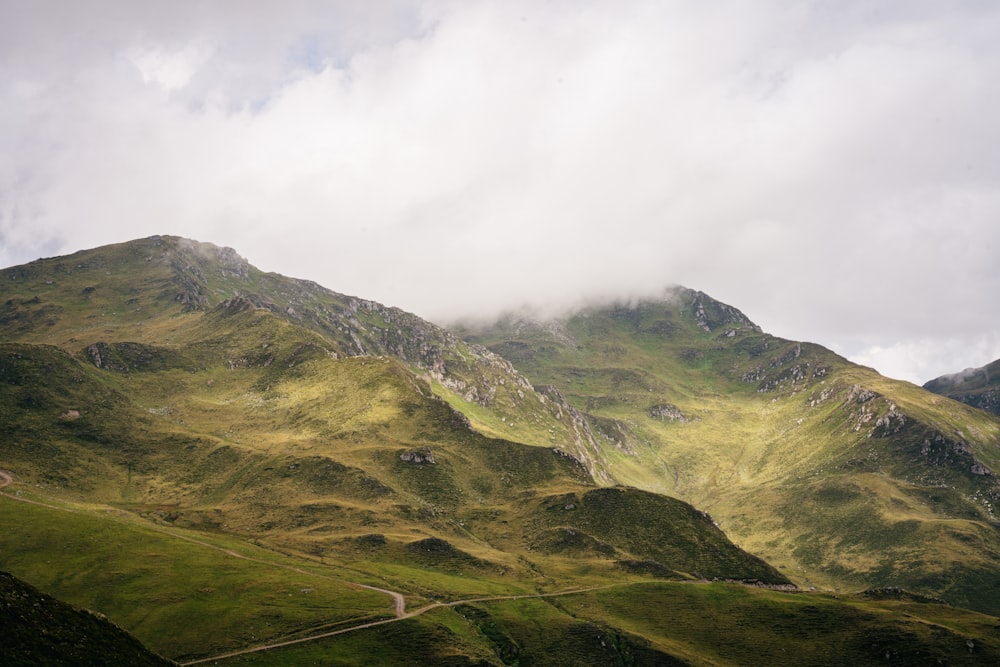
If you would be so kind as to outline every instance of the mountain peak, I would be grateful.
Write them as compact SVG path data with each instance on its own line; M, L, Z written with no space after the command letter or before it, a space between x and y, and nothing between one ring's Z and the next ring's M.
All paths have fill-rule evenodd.
M761 333L761 328L753 322L743 313L738 309L714 299L703 292L690 290L686 288L678 287L675 293L686 296L690 301L692 316L704 332L711 333L723 327L748 327L757 333Z
M655 296L595 304L558 316L518 313L464 337L396 308L334 292L312 282L259 271L232 249L170 236L156 236L0 271L0 331L5 339L0 366L0 426L18 429L5 439L91 452L95 443L118 457L107 468L131 499L138 488L158 503L191 499L185 482L217 469L206 457L219 457L226 475L253 463L256 475L240 482L222 513L232 521L241 516L244 502L265 513L259 480L290 486L301 467L311 488L334 490L348 507L359 503L373 514L360 525L311 494L297 518L364 529L387 520L379 534L422 526L423 538L449 538L442 558L459 558L470 534L505 547L587 552L599 561L611 553L624 562L671 559L616 540L589 516L587 525L566 523L588 497L610 508L627 500L658 514L661 508L644 494L587 494L581 489L619 484L675 497L710 511L722 527L756 552L821 585L902 585L995 613L998 603L985 593L1000 579L1000 568L948 565L1000 551L993 507L1000 499L997 419L849 363L823 347L770 337L739 310L691 288L671 287ZM545 495L518 495L544 482L558 500L537 509L553 521L520 546L491 520L469 529L495 499L511 521ZM78 487L91 463L55 470L22 446L7 458ZM293 537L308 548L336 552L356 542L331 542L319 527ZM165 492L153 483L158 465L181 465L205 466L163 481ZM273 524L263 513L240 519L246 527ZM852 548L842 549L827 536L844 533ZM191 450L190 460L165 449L179 444ZM427 452L418 466L406 452ZM137 442L118 453L118 443Z

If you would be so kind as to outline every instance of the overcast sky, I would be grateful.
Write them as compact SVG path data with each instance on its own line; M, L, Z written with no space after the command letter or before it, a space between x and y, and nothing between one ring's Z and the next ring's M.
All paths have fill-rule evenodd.
M888 375L920 383L1000 356L1000 2L910 0L566 2L129 2L0 0L0 267L154 234L174 234L233 247L257 266L400 307L441 323L465 313L485 316L524 305L559 307L586 299L653 294L677 282L736 306L772 334L820 343Z

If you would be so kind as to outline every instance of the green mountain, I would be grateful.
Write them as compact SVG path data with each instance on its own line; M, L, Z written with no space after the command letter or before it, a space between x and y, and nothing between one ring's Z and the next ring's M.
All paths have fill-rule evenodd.
M509 323L477 335L491 350L405 312L256 269L232 250L172 237L154 237L0 270L0 567L56 597L105 614L159 653L181 662L388 664L746 664L749 657L844 647L861 665L895 655L977 659L1000 652L992 618L895 590L851 598L791 591L810 582L859 592L873 584L908 587L993 614L997 531L990 514L998 421L944 399L937 410L917 387L900 388L815 346L800 346L763 335L740 312L706 298L597 310L561 323ZM713 620L707 629L673 617L679 604ZM733 636L722 648L713 631Z
M63 665L70 666L121 664L140 666L163 666L176 664L157 656L146 649L133 637L104 618L87 611L74 608L43 593L5 572L0 572L0 622L3 628L3 663L9 666Z
M925 383L922 387L934 393L943 395L966 404L988 411L996 415L1000 415L1000 359L980 368L971 368L955 374L945 375Z
M698 292L677 287L659 299L585 309L565 318L541 321L512 314L487 327L467 328L464 336L502 355L534 382L557 387L599 435L610 476L619 483L675 496L707 511L738 544L778 566L800 585L846 590L898 585L991 613L1000 613L1000 529L995 512L1000 490L994 471L1000 469L1000 420L851 363L818 345L783 340L762 332L743 313Z

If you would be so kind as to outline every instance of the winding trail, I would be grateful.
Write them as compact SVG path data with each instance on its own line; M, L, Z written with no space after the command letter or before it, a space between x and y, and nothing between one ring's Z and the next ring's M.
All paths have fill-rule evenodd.
M480 598L444 603L433 603L409 612L406 611L406 601L402 593L367 584L358 583L294 566L249 556L231 549L176 532L149 522L145 527L178 539L220 552L232 558L286 570L307 576L325 579L358 589L370 590L389 596L393 603L394 617L357 625L303 638L254 647L198 660L181 663L183 665L193 665L320 639L336 635L394 622L422 614L437 607L453 606L467 602L507 599L518 599L524 597L544 597L544 595L524 596L503 596L491 598ZM0 496L14 500L70 513L78 513L78 510L49 504L0 491ZM7 487L14 482L14 475L9 471L0 469L0 489ZM563 594L580 591L568 591Z
M448 602L434 602L407 612L404 594L366 584L357 583L290 565L247 556L236 551L172 531L151 523L146 527L169 536L217 551L233 558L333 581L359 589L366 589L392 597L395 617L356 625L301 638L252 647L200 659L178 663L183 667L217 661L248 654L319 640L325 638L400 621L421 615L433 609L474 603L555 597L564 596L627 585L632 585L636 582L579 588L549 593L489 596L470 598ZM70 513L78 513L74 509L52 505L24 498L1 491L0 496L14 500ZM0 489L9 486L14 480L13 474L5 470L0 470Z
M76 513L79 511L70 508L53 505L4 492L0 492L0 496L6 497L12 500L66 512L71 513ZM4 488L13 483L14 477L11 472L4 470L0 470L0 488Z
M496 596L463 599L445 603L437 602L426 605L410 612L404 612L396 617L357 625L302 638L248 648L196 660L178 663L183 667L211 662L263 651L309 642L364 629L396 622L421 615L433 609L482 602L533 599L564 596L627 585L632 585L637 582L579 588L551 593ZM362 585L362 587L389 593L385 590ZM397 614L400 609L397 605Z

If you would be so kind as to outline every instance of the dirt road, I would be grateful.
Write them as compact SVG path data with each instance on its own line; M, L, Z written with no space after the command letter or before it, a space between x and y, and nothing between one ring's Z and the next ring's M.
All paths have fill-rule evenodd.
M305 575L337 581L343 584L384 594L392 598L395 617L356 625L307 637L248 648L197 660L179 663L184 666L201 664L312 641L399 621L421 615L436 608L483 602L540 598L564 596L611 587L619 584L575 589L551 593L480 597L446 602L435 602L408 612L404 595L398 592L366 584L357 583L292 566L247 556L236 551L188 536L179 534L151 523L148 527L176 538L224 553L229 557L279 568ZM72 509L50 505L22 498L6 493L0 493L3 496L10 499L44 506L49 508L73 513ZM13 475L8 471L0 470L0 488L8 486L13 482Z
M400 613L402 602L397 601L397 617L362 624L298 639L275 643L244 649L197 660L179 663L182 667L207 663L253 653L275 649L317 640L408 619L420 615L437 608L484 602L543 598L564 596L619 586L624 584L609 585L581 588L551 593L480 597L453 601L445 603L437 602L426 605L411 612ZM364 585L356 584L358 586L403 597L397 593Z

